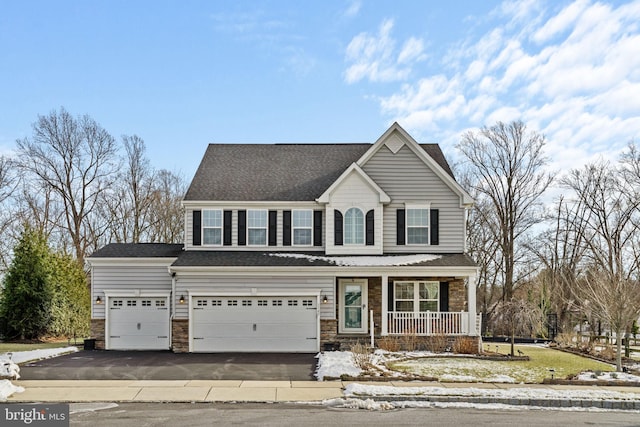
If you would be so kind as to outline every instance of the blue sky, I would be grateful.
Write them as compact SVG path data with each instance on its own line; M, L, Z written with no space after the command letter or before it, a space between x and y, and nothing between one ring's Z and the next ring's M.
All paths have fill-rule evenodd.
M364 0L302 1L4 1L0 10L0 153L11 154L16 139L28 136L37 117L63 105L72 115L89 114L115 136L137 134L146 141L153 166L179 171L190 180L209 142L374 142L396 120L420 142L438 142L455 162L455 146L463 132L500 121L522 120L548 138L547 154L556 170L578 167L599 156L614 157L630 140L640 138L640 1L626 2L601 1L368 1Z

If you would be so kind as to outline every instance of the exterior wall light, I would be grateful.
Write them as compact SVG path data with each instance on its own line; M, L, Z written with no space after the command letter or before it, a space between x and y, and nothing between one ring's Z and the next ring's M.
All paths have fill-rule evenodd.
M327 304L328 302L328 298L326 294L323 297L322 302L323 304Z
M100 296L97 296L96 300L95 301L96 304L102 304L102 300Z
M184 295L181 295L179 299L179 303L182 304L186 303L185 302L185 298Z

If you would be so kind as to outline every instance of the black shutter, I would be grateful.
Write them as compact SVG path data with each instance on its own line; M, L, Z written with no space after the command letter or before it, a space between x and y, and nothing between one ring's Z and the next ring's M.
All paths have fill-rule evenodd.
M396 226L397 224L397 240L396 245L405 245L405 209L397 209Z
M226 209L223 213L223 245L228 246L232 245L232 211Z
M322 219L323 215L321 210L317 210L313 212L313 246L322 246Z
M388 308L387 306L388 311L395 311L394 296L394 282L392 282L388 284Z
M202 242L201 237L201 210L194 210L192 214L193 214L193 242L192 242L194 246L201 246Z
M338 210L334 210L334 243L337 247L343 245L343 217L342 213Z
M374 245L374 237L375 233L374 220L374 210L369 210L366 215L365 229L366 233L365 232L366 240L366 245Z
M430 212L430 245L439 245L439 209L431 209Z
M271 210L268 213L268 246L277 246L277 211Z
M291 227L292 219L292 212L289 210L285 210L283 213L283 246L291 246L292 236L292 231Z
M444 312L448 312L449 310L449 283L447 282L440 282L439 293L439 298L440 306L439 311Z
M246 210L238 210L238 219L237 230L238 246L246 246Z

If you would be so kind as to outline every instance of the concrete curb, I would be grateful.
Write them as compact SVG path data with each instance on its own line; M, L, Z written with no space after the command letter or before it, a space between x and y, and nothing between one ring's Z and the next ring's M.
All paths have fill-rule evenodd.
M447 396L399 396L395 395L383 396L378 395L374 396L359 395L350 397L364 400L369 399L379 402L422 402L447 403L499 404L518 406L528 406L548 408L569 408L573 407L605 409L612 410L635 410L640 411L640 401L628 400L609 400L579 399L532 399L510 398L491 397Z

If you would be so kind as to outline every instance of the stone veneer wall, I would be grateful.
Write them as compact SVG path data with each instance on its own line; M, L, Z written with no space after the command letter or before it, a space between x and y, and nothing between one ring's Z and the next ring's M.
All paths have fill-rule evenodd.
M463 279L457 279L453 280L449 280L449 311L452 312L467 311L467 294L465 285Z
M90 319L90 330L91 338L96 340L95 344L95 348L103 350L105 349L105 319Z
M172 319L172 349L174 353L185 353L189 352L189 323L188 319Z

